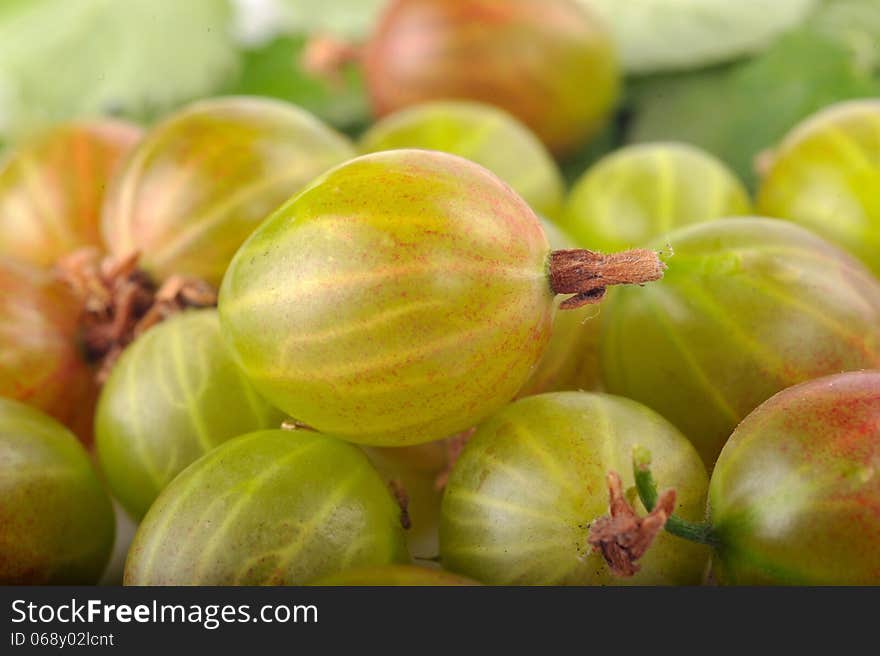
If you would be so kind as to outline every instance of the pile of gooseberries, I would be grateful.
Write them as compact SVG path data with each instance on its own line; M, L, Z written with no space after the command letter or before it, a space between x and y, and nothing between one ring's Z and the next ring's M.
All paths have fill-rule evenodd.
M110 119L66 123L14 145L0 167L0 583L91 584L102 578L113 547L116 515L139 524L117 581L130 585L474 586L509 585L880 584L880 210L880 110L873 100L826 109L797 128L765 159L756 201L725 163L692 146L669 142L624 147L574 175L570 193L557 160L604 127L621 84L608 34L577 2L395 0L358 54L378 120L353 141L290 102L239 96L199 100L143 128Z

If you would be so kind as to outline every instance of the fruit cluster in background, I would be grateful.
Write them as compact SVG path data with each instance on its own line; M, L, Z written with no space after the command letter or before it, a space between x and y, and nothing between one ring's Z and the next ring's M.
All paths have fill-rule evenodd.
M375 0L191 2L135 0L90 12L84 3L40 0L0 8L0 322L0 583L172 585L518 585L880 584L880 50L880 4L874 0L791 0L775 3L698 0Z

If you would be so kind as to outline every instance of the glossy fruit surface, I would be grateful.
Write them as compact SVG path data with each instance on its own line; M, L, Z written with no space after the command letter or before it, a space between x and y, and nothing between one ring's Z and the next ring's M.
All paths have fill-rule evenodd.
M22 144L8 153L0 163L0 257L11 257L42 267L50 267L62 257L79 248L88 246L101 247L100 228L100 215L107 185L141 136L140 128L124 122L108 119L63 124Z
M93 584L98 581L110 555L114 537L114 518L110 500L99 481L86 452L71 432L45 414L21 403L0 397L0 539L0 585L40 584Z
M598 344L600 332L601 307L589 306L574 310L559 310L557 301L557 310L554 316L551 339L537 367L517 395L521 397L553 391L574 390L592 390L598 386L600 378L598 355ZM569 238L551 222L542 219L542 225L552 250L576 248Z
M619 72L610 36L596 17L572 0L397 0L389 5L365 50L365 70L368 87L376 113L383 115L424 101L457 98L488 102L508 111L532 129L555 154L568 152L596 133L616 102L619 89Z
M361 156L325 174L265 221L235 255L221 288L219 307L223 333L244 370L262 394L289 415L322 432L370 445L401 446L443 438L468 428L512 398L527 379L549 340L554 301L546 270L549 247L538 220L526 203L488 170L456 156L431 151L399 150Z
M506 182L529 203L537 213L556 218L561 209L564 197L564 183L558 167L540 141L522 124L504 111L483 103L464 101L435 101L421 104L398 111L379 121L364 134L360 142L361 151L368 152L405 148L419 148L442 151L461 156L488 168Z
M880 284L858 261L804 229L784 221L765 219L732 219L701 224L675 232L669 239L675 249L663 281L644 287L638 296L617 288L603 307L603 330L600 346L604 382L608 390L644 402L677 425L692 440L710 468L734 427L758 405L777 392L792 385L831 373L880 366Z
M126 585L298 585L354 567L383 565L408 560L398 506L379 475L361 451L346 442L307 431L274 430L251 433L228 441L192 464L166 487L141 523L126 564L125 581Z
M815 380L784 390L760 406L741 423L720 455L710 486L710 519L721 544L716 553L714 570L720 582L732 584L780 585L880 585L880 382L880 371L839 374Z
M444 495L441 523L441 557L444 567L488 584L546 585L641 584L698 584L709 559L709 549L661 533L641 563L641 571L631 579L615 579L587 543L590 523L608 512L606 476L609 469L619 472L627 488L635 483L629 463L633 446L639 444L653 450L656 475L678 491L676 513L693 520L702 519L708 481L702 462L690 443L673 426L651 410L631 400L600 394L564 392L525 398L511 404L482 424L455 464Z
M692 146L675 143L653 143L626 147L607 156L589 170L575 183L560 223L581 247L604 251L617 250L647 244L684 225L725 217L750 214L751 204L746 188L720 160Z
M141 518L164 487L183 469L205 453L227 440L255 430L280 427L285 416L259 396L229 355L221 336L216 310L199 310L178 315L147 331L126 348L101 391L95 422L96 442L99 459L114 495L135 518Z
M758 197L758 208L761 213L794 221L837 243L857 256L876 273L880 273L880 132L880 99L844 102L823 110L795 128L772 155L770 167L761 185Z
M76 432L86 444L92 440L92 418L97 391L93 378L80 347L78 323L80 305L65 285L53 278L48 272L4 258L0 262L0 395L26 403L53 416Z
M175 274L195 276L217 286L231 257L255 226L289 197L322 172L354 155L353 146L344 138L301 109L279 101L245 97L228 97L201 101L185 107L156 125L138 146L110 192L102 221L102 234L111 254L122 257L136 251L143 253L139 264L158 281Z
M323 586L428 586L432 587L443 586L471 586L479 584L469 579L441 570L431 569L410 565L388 565L388 566L353 569L315 581L312 585Z

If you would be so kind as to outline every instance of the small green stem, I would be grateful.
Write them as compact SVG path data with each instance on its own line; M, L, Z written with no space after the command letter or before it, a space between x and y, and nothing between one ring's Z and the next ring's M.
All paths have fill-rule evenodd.
M650 469L651 461L651 453L645 448L637 445L633 451L633 471L637 490L642 503L649 512L654 508L658 500L657 486ZM673 514L668 517L664 529L669 533L690 541L711 546L717 546L719 541L713 530L712 526L707 522L691 522Z

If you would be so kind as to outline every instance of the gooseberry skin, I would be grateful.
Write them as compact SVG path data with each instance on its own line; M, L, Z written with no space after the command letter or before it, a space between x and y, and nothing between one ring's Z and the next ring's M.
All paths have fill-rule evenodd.
M653 450L655 473L677 490L677 514L697 521L703 517L708 481L703 464L688 440L663 418L635 401L603 394L576 392L561 392L530 397L514 402L482 424L457 460L444 493L440 534L441 560L445 568L490 585L614 585L625 584L666 585L699 583L709 559L709 549L661 533L640 563L642 569L631 579L615 578L587 542L590 523L608 512L606 476L610 469L621 474L625 488L635 484L629 462L633 446L638 444Z
M751 214L751 202L744 186L720 160L693 146L677 143L651 143L625 147L607 156L591 168L575 183L565 207L560 224L580 246L603 251L618 250L659 240L675 229L685 225L723 217Z
M757 200L758 210L765 215L791 220L838 244L860 258L876 274L880 274L880 198L877 191L880 186L880 99L839 103L819 112L794 129L770 157L771 164L761 184Z
M234 256L220 291L219 308L223 334L242 368L264 396L289 415L319 431L373 446L404 446L443 438L469 428L515 396L537 363L549 339L554 301L547 274L549 247L538 220L527 204L488 170L456 156L433 151L399 150L362 156L328 172L265 221Z
M475 586L480 584L472 580L445 571L409 565L388 565L387 566L353 569L329 576L311 583L316 586L365 586L369 587L380 586L412 587L417 586L443 587L456 586Z
M298 585L351 568L407 562L407 556L399 509L383 480L358 448L337 439L307 431L268 430L251 433L226 442L189 466L168 485L148 512L140 526L126 562L125 585Z
M517 396L522 397L555 391L576 390L594 390L599 386L600 378L598 351L601 320L601 309L590 305L574 310L558 310L559 300L554 318L551 338L538 365ZM552 250L558 250L576 248L569 238L552 222L542 220L542 225ZM613 289L606 291L608 295L615 293Z
M720 583L754 585L880 585L880 478L876 475L880 465L880 371L841 373L805 383L780 392L751 413L738 427L720 455L710 486L709 518L721 545L716 549L713 570Z
M10 257L41 267L50 267L65 255L84 247L102 247L99 227L101 210L107 185L142 135L140 128L118 120L103 119L62 124L23 143L8 153L0 165L0 257Z
M783 388L824 375L880 365L880 284L860 263L836 247L794 224L773 219L739 218L699 224L673 233L669 239L674 248L665 277L659 283L644 287L638 297L618 288L604 305L600 353L603 379L607 390L646 403L678 426L693 442L710 468L733 429L749 412Z
M150 130L130 158L109 193L102 220L102 233L110 254L122 258L135 251L141 252L140 266L158 282L176 274L196 277L218 286L231 256L255 227L281 203L327 169L354 156L354 149L347 139L301 109L280 101L246 97L225 97L196 102L171 115Z
M374 110L380 116L429 100L468 99L490 103L508 111L528 126L556 155L567 154L595 134L611 112L619 95L620 76L610 34L597 18L584 7L570 0L397 0L389 5L365 49L364 70Z
M87 453L71 432L42 412L16 401L0 398L0 550L0 585L40 584L65 585L97 583L108 560L114 541L114 517L110 501L93 468Z
M66 286L47 272L30 265L0 258L0 396L20 401L46 412L73 430L85 444L92 442L92 421L97 391L93 375L80 347L78 320L81 308L77 300Z
M510 185L537 213L555 218L560 212L564 198L564 183L558 167L541 142L522 124L503 110L482 103L466 101L433 101L402 109L377 122L360 138L360 150L365 153L404 148L438 150L460 156L486 167Z
M95 423L97 454L113 494L134 518L141 519L163 488L185 467L226 440L260 429L280 427L285 416L259 396L229 355L221 336L216 309L187 312L171 318L146 332L129 345L114 367L100 394Z

